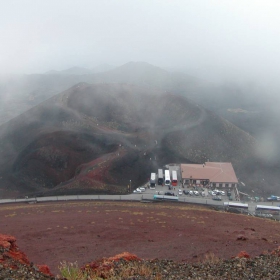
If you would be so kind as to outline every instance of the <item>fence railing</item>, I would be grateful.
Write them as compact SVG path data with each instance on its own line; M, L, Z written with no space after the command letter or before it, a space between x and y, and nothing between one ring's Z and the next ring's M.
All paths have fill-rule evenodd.
M128 195L75 195L59 196L37 197L33 198L7 199L0 199L0 204L11 203L26 203L33 204L41 202L67 201L90 200L96 200L96 201L100 200L123 201L154 201L153 194L132 194ZM183 197L179 197L178 202L185 203L198 204L207 205L222 206L223 202L219 201L215 201L208 198L201 198Z

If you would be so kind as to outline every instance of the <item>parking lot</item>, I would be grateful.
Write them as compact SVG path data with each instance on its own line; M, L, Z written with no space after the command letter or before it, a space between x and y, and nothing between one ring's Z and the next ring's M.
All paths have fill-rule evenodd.
M146 190L142 192L148 194L161 194L163 195L167 193L170 195L170 194L181 197L203 198L206 198L216 200L217 197L222 198L219 200L229 201L229 197L225 191L223 195L215 192L211 193L212 191L207 188L199 187L194 187L190 188L186 187L182 187L182 184L178 184L177 186L165 186L157 185L156 184L155 189L145 188ZM231 195L232 197L232 193L231 191Z
M149 182L142 186L141 191L142 194L156 194L165 195L163 194L178 196L180 200L186 198L188 198L192 200L195 199L201 200L202 199L221 201L236 200L235 195L233 190L215 190L207 187L199 186L194 186L190 187L182 184L181 178L180 165L170 164L163 167L163 169L169 169L171 174L173 170L177 171L178 182L176 186L172 186L160 185L157 184L157 176L156 179L156 184L154 188L150 188ZM216 191L222 191L219 193Z

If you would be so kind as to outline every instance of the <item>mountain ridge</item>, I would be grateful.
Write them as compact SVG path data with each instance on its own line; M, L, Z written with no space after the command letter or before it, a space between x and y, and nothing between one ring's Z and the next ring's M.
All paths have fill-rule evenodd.
M134 177L134 184L143 184L153 168L171 162L201 162L211 159L226 161L232 161L235 166L251 158L254 154L255 141L253 137L208 111L183 97L159 90L125 84L93 84L79 83L71 88L51 98L0 127L0 134L1 152L3 156L0 160L0 172L6 184L17 190L19 185L28 187L30 192L50 191L58 188L61 183L71 179L71 183L68 187L77 193L83 190L79 186L84 186L88 191L122 193L126 192L126 183L129 179L127 174ZM105 155L102 164L97 159ZM63 189L67 189L64 183Z

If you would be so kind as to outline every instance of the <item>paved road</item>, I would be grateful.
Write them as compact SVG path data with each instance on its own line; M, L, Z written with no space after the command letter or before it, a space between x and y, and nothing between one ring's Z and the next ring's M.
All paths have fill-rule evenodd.
M57 196L41 197L25 199L0 199L0 204L9 203L18 203L22 202L33 203L37 202L58 201L64 201L87 200L109 200L140 201L144 199L149 200L153 200L153 196L159 192L159 191L163 193L169 191L167 186L159 186L158 184L154 190L148 189L142 193L134 193L126 195L75 195ZM217 201L212 199L212 196L208 194L208 190L205 188L206 197L196 196L182 195L178 197L180 202L209 205L223 206L225 202L229 202L228 197L226 196L222 196L222 201ZM249 212L255 212L256 205L268 205L279 206L280 202L275 201L273 202L258 202L260 203L252 202L248 202ZM169 168L171 170L176 170L178 173L178 179L179 185L172 190L176 196L178 194L178 189L184 189L180 184L180 178L179 166L174 165L170 165ZM231 202L237 202L236 200Z
M149 200L153 200L154 192L150 193L145 193L138 194L122 195L82 195L62 196L42 197L23 199L1 199L0 204L9 203L30 203L54 201L66 201L89 200L101 200L122 201L120 200L127 201L136 201ZM179 197L179 201L181 202L199 204L207 204L212 205L223 206L223 202L219 201L215 201L211 199L200 198L190 197L184 196L186 197Z
M105 200L132 201L153 200L153 196L159 192L164 193L171 190L169 190L167 186L162 186L156 185L155 189L146 189L146 191L142 193L134 193L126 195L76 195L56 196L42 197L23 199L0 199L0 204L9 203L31 203L53 201L66 201L89 200ZM222 196L222 201L217 201L212 199L212 196L208 194L208 190L206 188L205 191L206 197L198 196L190 196L184 194L178 197L180 202L190 203L197 204L219 206L224 206L224 202L229 202L228 197L226 196ZM180 166L176 164L170 164L163 167L163 169L168 168L171 172L176 169L178 178L178 185L170 191L176 195L178 195L178 190L180 189L184 190L181 184L181 177ZM276 201L272 202L247 202L249 207L248 208L249 212L254 213L257 204L260 205L267 205L278 206L280 203L280 201ZM236 197L233 194L232 197ZM237 202L236 200L231 202Z
M152 200L156 190L149 190L149 189L142 193L123 195L76 195L56 196L42 197L23 199L0 199L0 204L9 203L18 203L25 202L32 203L36 202L59 201L64 201L87 200L109 200L140 201L143 199ZM212 197L193 197L185 195L181 195L183 196L179 196L179 201L189 203L202 204L222 206L225 201L229 201L226 198L222 201L218 201L212 200ZM249 202L249 211L254 212L257 203L253 202ZM262 202L257 204L266 205L272 205L276 206L280 203L274 202L273 204L270 202Z

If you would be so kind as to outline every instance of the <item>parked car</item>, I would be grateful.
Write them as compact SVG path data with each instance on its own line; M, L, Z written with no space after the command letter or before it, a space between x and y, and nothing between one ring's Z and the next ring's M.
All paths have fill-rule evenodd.
M170 192L165 192L165 194L163 195L170 196L174 196L174 193Z
M189 194L189 191L187 190L183 190L183 192L185 195Z
M260 217L271 218L274 216L271 214L260 213L256 213L256 216Z
M221 201L222 200L221 196L216 196L218 195L212 197L213 200Z
M145 192L146 191L145 187L140 187L138 188L141 192Z
M178 195L182 195L182 193L183 193L181 189L178 190Z
M193 191L191 189L189 192L189 195L193 195Z
M199 194L199 192L198 191L194 191L194 193L197 197Z
M227 191L227 196L231 196L231 191Z
M266 217L273 217L273 215L271 214L266 214Z
M201 196L205 197L205 195L206 195L204 191L202 191L201 194Z
M225 196L225 192L223 191L219 191L222 196Z
M141 191L138 187L137 189L132 192L134 193L141 193Z
M267 200L270 201L277 201L277 198L275 197L268 197Z
M279 201L280 199L280 197L272 195L266 199L269 201Z

